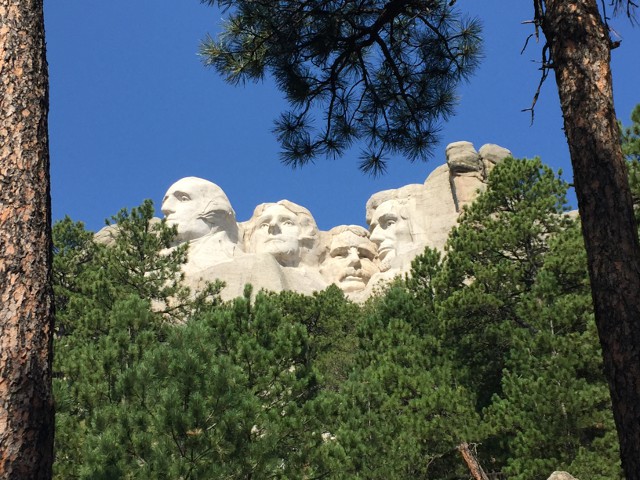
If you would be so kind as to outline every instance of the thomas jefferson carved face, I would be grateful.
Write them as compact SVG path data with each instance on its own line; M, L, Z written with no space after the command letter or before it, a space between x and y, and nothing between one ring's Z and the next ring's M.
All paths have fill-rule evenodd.
M378 246L378 253L380 260L390 259L397 255L410 249L413 244L413 239L410 222L406 215L402 215L402 205L396 200L387 200L379 205L372 214L370 222L370 239Z
M255 221L255 228L251 240L254 253L268 253L274 256L283 265L293 265L299 258L299 241L301 230L298 219L296 214L284 206L279 204L272 204L265 209Z
M334 283L345 292L356 292L364 289L371 277L378 269L374 262L376 254L375 244L369 240L367 231L363 228L348 227L342 231L333 235L330 243L328 255L321 268L321 272L329 282Z
M178 233L177 240L181 242L190 241L212 233L227 232L230 238L237 240L237 226L235 222L235 215L228 199L220 187L206 180L195 177L186 177L176 182L169 188L164 197L161 209L166 218L167 225L177 225Z

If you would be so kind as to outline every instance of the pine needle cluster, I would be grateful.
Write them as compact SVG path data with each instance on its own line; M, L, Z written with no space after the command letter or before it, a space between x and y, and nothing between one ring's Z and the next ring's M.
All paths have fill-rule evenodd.
M230 12L218 38L208 38L202 43L201 54L206 65L214 67L228 82L234 84L260 80L271 74L292 108L276 119L274 130L282 147L282 162L295 167L306 164L320 157L337 158L357 140L363 143L360 168L365 172L376 175L385 171L389 156L401 155L412 161L427 158L436 142L440 123L451 115L456 102L455 91L458 84L472 73L480 55L480 26L477 20L465 18L445 0L368 0L355 2L346 0L258 1L208 1L202 3L217 4Z

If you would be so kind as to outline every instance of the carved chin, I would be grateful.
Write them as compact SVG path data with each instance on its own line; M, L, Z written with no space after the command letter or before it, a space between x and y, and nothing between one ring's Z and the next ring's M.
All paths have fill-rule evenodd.
M393 257L393 255L389 255L381 261L379 267L380 272L384 272L388 271L391 267L391 261Z

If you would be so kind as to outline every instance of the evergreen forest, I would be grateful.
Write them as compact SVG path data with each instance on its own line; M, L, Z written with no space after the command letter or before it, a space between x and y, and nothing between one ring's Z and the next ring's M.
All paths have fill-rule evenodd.
M113 246L99 245L81 223L67 218L54 225L54 285L57 311L54 366L56 421L54 477L58 479L471 479L459 447L467 443L490 480L536 480L562 469L583 480L622 479L618 445L595 323L579 217L567 214L567 183L539 159L508 159L492 170L486 191L464 211L443 253L428 249L414 260L411 275L397 280L364 304L351 303L335 285L310 297L292 293L253 292L248 285L243 297L224 303L218 296L221 284L211 284L197 295L182 284L180 268L188 253L183 247L164 253L176 231L163 223L150 222L155 210L150 201L112 217L119 233ZM636 206L640 205L640 106L634 111L633 126L621 129Z

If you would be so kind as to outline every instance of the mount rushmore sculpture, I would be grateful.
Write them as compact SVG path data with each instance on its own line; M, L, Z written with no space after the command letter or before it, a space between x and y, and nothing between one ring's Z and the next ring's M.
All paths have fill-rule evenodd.
M471 203L485 187L488 174L493 166L511 154L507 149L489 143L476 151L470 142L455 142L446 147L447 162L434 170L422 184L413 184L376 193L366 203L366 222L369 229L356 225L341 225L326 231L319 230L311 212L302 206L287 200L258 205L249 221L238 222L234 211L224 191L214 183L197 177L187 177L179 180L169 187L163 199L161 209L168 225L175 225L177 229L176 245L188 243L188 260L183 268L187 284L197 291L206 281L223 280L226 285L221 294L226 300L243 294L245 284L252 284L255 292L261 289L273 291L291 290L306 294L321 290L332 284L337 285L351 300L362 301L369 297L375 289L401 274L409 272L412 260L427 247L442 249L464 205ZM101 231L96 236L104 241L108 232Z

